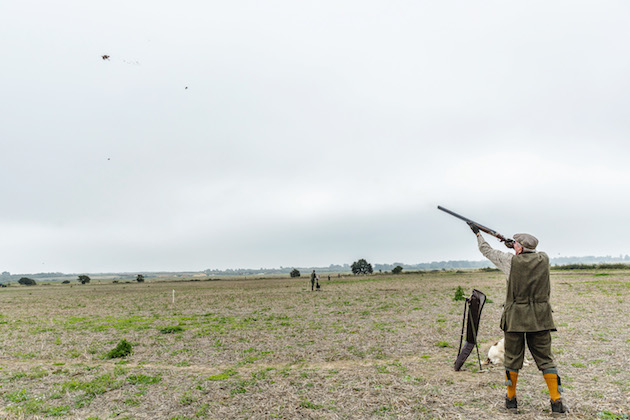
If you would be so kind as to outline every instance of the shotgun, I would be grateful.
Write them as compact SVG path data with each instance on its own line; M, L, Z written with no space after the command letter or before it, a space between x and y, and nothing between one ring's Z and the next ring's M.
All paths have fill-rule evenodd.
M451 215L464 221L470 225L475 226L480 230L499 239L500 241L505 243L506 247L513 248L514 240L509 238L505 237L496 231L482 225L443 207L438 205L438 209L443 211Z

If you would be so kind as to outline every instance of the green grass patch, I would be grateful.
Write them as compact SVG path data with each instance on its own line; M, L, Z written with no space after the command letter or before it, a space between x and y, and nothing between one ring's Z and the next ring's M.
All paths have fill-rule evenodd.
M163 334L171 334L181 332L185 329L180 326L169 326L167 327L162 328L158 331Z
M48 416L55 417L59 417L68 415L70 413L71 407L67 405L63 405L59 406L50 408L46 411L46 415Z
M144 318L136 316L132 316L124 318L117 318L112 316L108 316L103 318L103 322L102 326L104 326L107 328L114 328L122 331L137 330L144 330L150 328L155 320L154 318Z
M238 374L235 370L229 369L219 374L208 377L207 380L212 381L219 381L226 380Z
M27 394L25 389L12 393L8 394L7 393L4 397L6 401L17 403L25 401L27 401L29 398Z
M609 411L602 411L597 413L598 418L602 419L613 420L624 420L629 419L629 418L628 414L621 414L613 413Z
M61 387L62 391L82 391L86 394L91 396L100 395L112 390L120 388L122 385L122 381L116 380L111 374L106 374L98 377L89 382L77 381L74 380L63 383Z
M14 357L22 359L32 359L36 358L37 355L35 353L31 352L25 353L20 352L16 352L12 354Z
M43 410L43 401L37 398L33 398L24 402L24 404L4 407L7 412L12 413L20 417L34 415L41 413Z

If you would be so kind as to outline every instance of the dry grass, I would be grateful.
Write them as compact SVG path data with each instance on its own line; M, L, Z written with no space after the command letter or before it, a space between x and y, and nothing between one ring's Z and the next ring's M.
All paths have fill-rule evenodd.
M502 367L479 372L474 352L462 372L452 370L459 341L463 303L451 300L457 287L482 289L492 301L484 309L480 333L483 348L502 336L498 326L505 283L501 273L429 273L423 274L323 280L321 292L311 292L306 279L250 280L124 284L59 285L9 288L0 290L0 414L6 418L128 419L323 418L509 418L502 410L504 394ZM564 396L573 410L569 418L627 418L629 407L630 310L628 272L613 271L601 273L553 273L552 301L559 330L554 336L554 352L566 390ZM541 375L533 364L524 368L517 384L522 420L550 417L547 390ZM132 343L135 353L123 360L103 358L122 338ZM176 292L176 304L171 303L173 288Z

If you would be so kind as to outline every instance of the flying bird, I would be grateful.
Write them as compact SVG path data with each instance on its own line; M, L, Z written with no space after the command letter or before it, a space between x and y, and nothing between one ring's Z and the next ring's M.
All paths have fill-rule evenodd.
M105 60L109 60L110 56L108 55L102 55L102 59Z

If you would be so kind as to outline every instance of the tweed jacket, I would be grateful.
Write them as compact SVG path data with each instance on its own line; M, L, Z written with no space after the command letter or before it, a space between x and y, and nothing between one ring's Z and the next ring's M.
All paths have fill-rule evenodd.
M550 296L549 257L543 252L524 253L517 255L492 249L479 234L478 239L480 251L506 274L507 278L505 303L500 325L502 330L509 332L534 332L550 330L556 330L549 301Z

